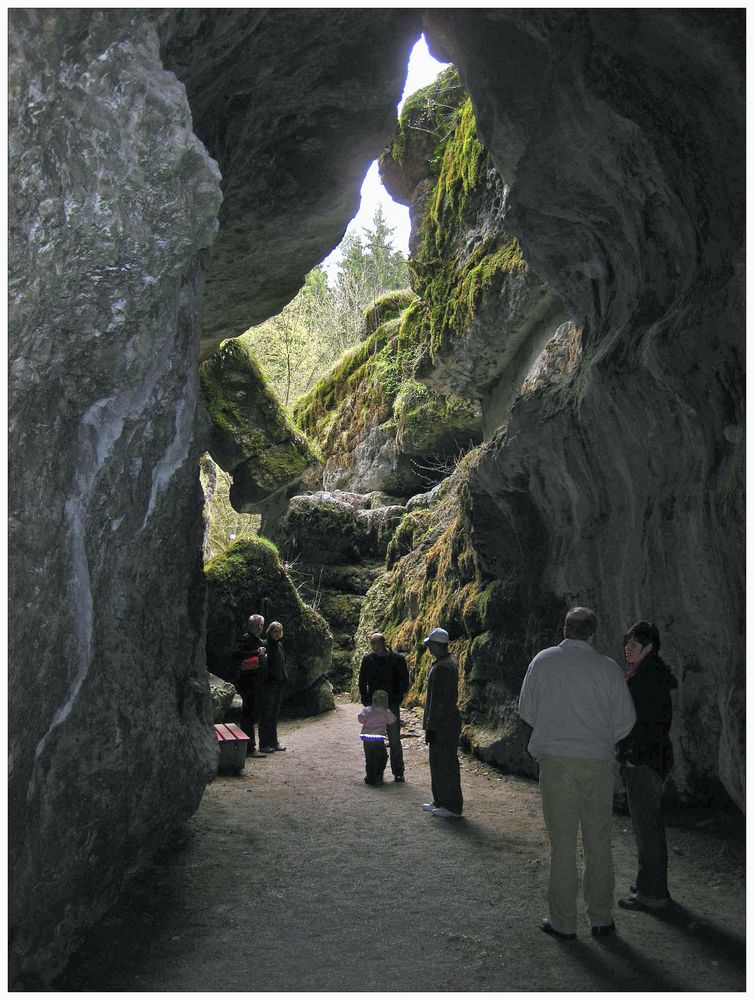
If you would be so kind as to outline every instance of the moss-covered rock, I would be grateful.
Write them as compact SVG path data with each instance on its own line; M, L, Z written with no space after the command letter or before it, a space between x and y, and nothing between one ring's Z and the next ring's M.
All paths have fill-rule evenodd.
M273 544L261 538L238 541L207 564L205 570L208 592L207 649L207 668L220 677L230 679L233 675L231 653L234 641L244 630L248 615L260 612L267 621L278 620L284 625L289 678L282 710L288 714L314 714L334 707L331 687L327 678L330 667L333 639L325 620L302 600L280 561L277 550Z
M479 556L476 532L485 516L468 487L469 477L484 451L484 447L467 455L426 506L417 506L406 513L392 539L387 556L388 571L377 579L366 596L356 637L355 664L367 649L371 631L384 631L390 643L407 657L412 683L406 704L422 704L430 662L422 640L435 625L447 629L460 669L459 701L464 723L463 736L466 744L486 760L529 774L532 765L525 752L526 735L515 710L521 682L532 654L531 635L533 629L540 636L546 629L542 622L557 622L560 610L557 602L533 601L524 584L527 577L520 564L528 557L518 549L511 551L507 568L501 565L499 575L493 577Z
M451 69L407 102L397 125L396 136L379 163L383 180L393 195L411 203L413 221L409 267L419 301L408 312L400 335L414 348L414 377L435 390L481 401L485 415L485 430L497 427L514 401L516 390L545 344L567 315L561 301L529 268L517 239L507 230L508 190L477 135L473 107Z
M246 345L241 340L226 340L200 368L202 396L212 424L209 450L217 463L234 477L229 497L236 510L245 512L254 511L261 501L301 477L318 460L306 439L295 427L268 384L263 371Z
M416 296L410 292L388 293L367 310L365 321L366 339L348 353L295 407L294 417L324 457L323 483L328 488L383 492L404 498L435 483L446 474L446 464L481 437L481 418L478 405L462 398L438 393L415 381L414 372L420 352L411 338L411 317L416 306Z

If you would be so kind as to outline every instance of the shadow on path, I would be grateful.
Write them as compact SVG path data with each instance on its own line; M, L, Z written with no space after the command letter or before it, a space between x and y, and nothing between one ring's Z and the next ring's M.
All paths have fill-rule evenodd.
M685 858L675 864L673 892L685 901L664 915L616 912L618 937L592 940L582 906L576 942L558 942L542 934L538 921L545 915L548 850L536 784L502 779L483 768L463 771L465 819L444 821L420 810L430 788L426 747L418 739L405 740L407 783L365 788L355 705L348 704L321 718L281 725L289 752L250 762L240 778L220 778L208 787L199 810L124 893L119 903L91 932L51 991L265 992L622 991L734 991L744 989L743 892L741 881L715 870L716 888L709 888L702 867L715 852L700 851L698 864L684 841ZM616 821L616 876L627 886L636 869L632 838Z

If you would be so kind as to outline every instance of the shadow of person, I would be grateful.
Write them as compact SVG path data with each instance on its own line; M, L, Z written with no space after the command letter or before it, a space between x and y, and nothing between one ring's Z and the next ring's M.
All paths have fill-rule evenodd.
M746 953L745 938L731 929L716 923L690 910L681 904L671 900L670 905L660 910L646 910L646 914L664 923L675 927L692 937L703 950L725 960L742 971L745 967Z
M621 984L620 990L663 992L685 992L692 988L691 984L669 974L667 968L659 962L648 957L645 953L626 942L620 935L620 933L600 940L600 948L604 954L604 960L611 966L613 979ZM617 959L621 965L615 964Z

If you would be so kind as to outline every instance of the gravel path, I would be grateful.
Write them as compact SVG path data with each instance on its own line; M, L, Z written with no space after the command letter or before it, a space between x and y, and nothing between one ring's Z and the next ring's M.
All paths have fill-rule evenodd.
M739 991L745 988L743 841L738 820L686 815L684 826L669 826L671 891L678 902L671 919L615 910L619 936L605 943L592 940L582 906L577 942L559 942L542 935L537 922L545 913L547 846L536 783L501 774L465 755L462 759L466 818L445 822L420 810L429 795L428 757L416 719L409 715L404 735L407 783L365 787L356 705L340 702L336 711L321 718L282 723L281 736L289 750L266 759L249 759L243 777L221 777L208 788L198 812L86 940L53 991L600 991ZM615 817L616 893L624 892L636 870L629 819Z

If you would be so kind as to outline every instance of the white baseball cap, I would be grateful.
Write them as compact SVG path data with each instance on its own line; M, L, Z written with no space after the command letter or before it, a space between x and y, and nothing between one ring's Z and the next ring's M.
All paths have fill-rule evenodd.
M449 642L449 635L447 631L438 627L431 630L429 634L424 641L425 644L431 641L447 645Z

